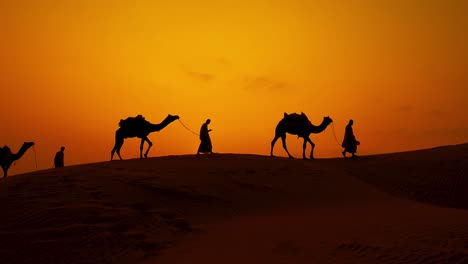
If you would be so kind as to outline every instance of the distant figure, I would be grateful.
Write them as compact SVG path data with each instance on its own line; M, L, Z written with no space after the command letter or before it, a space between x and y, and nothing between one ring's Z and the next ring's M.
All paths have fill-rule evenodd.
M288 114L284 112L284 116L282 120L280 120L275 129L275 134L274 138L271 143L271 147L270 156L274 157L273 152L274 146L277 140L281 138L283 147L287 154L288 154L289 158L294 158L289 152L286 145L286 133L290 134L295 135L304 139L303 148L303 159L307 159L305 152L306 147L307 143L310 143L312 148L310 154L310 158L314 159L313 153L315 145L310 139L310 134L312 133L316 134L320 133L325 130L328 125L334 121L328 116L324 117L322 122L320 125L316 126L311 123L308 118L304 113L299 114L295 113Z
M54 164L55 168L64 167L64 153L65 147L62 146L60 150L60 151L57 152L54 158Z
M343 149L344 147L344 151L342 153L345 158L346 156L346 152L351 153L353 158L358 156L354 154L357 152L357 147L360 143L361 142L357 141L354 135L352 126L353 124L353 120L350 120L348 124L345 129L345 133L344 138L342 144Z
M201 141L198 149L197 154L204 153L208 153L212 154L212 143L210 137L209 132L213 130L207 128L211 121L210 119L207 119L205 123L201 126L200 133L200 139Z
M121 119L119 123L119 128L115 134L115 144L111 152L111 160L113 160L114 153L117 152L118 157L122 160L120 153L121 147L123 146L125 138L131 138L136 137L141 139L140 150L140 158L144 158L142 153L145 140L149 145L144 155L146 159L149 151L152 146L152 142L148 139L148 135L153 132L160 131L168 125L179 118L179 116L169 114L161 123L157 124L153 124L146 120L142 115L138 115L135 117L129 117L125 119Z
M7 174L8 170L13 162L21 158L25 153L28 149L34 145L34 142L24 142L20 149L19 149L17 153L12 153L10 148L8 146L0 147L0 164L3 170L4 174L3 178L7 177Z

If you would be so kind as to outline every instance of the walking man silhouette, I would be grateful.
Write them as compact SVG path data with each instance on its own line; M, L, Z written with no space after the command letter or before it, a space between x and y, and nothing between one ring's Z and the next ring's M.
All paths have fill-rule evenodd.
M201 140L197 153L197 155L201 153L207 153L212 154L212 144L209 132L213 130L207 128L211 121L210 119L207 119L205 123L201 126L200 133L200 142Z
M343 138L342 147L345 149L342 153L345 158L346 156L346 152L351 153L353 158L358 157L355 154L357 150L357 146L361 143L360 142L356 140L355 135L354 135L352 126L354 122L353 121L352 119L351 119L345 129L344 140Z
M54 164L55 168L64 167L64 153L65 147L62 146L60 150L60 151L57 152L54 158Z

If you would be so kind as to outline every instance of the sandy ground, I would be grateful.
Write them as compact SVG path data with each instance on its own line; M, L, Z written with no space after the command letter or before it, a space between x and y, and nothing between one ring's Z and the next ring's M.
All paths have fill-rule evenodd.
M12 176L0 181L0 263L285 263L468 263L468 144L410 152L368 156L357 159L318 159L309 161L251 155L229 154L173 156L87 164Z

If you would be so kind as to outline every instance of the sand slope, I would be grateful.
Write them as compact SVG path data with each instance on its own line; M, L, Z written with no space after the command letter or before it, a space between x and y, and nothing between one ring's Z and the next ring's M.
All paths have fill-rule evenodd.
M468 189L468 144L410 152L370 156L357 159L322 159L308 161L250 155L222 154L211 156L175 156L86 164L13 176L0 181L0 247L1 263L350 263L468 263L468 201L466 193Z

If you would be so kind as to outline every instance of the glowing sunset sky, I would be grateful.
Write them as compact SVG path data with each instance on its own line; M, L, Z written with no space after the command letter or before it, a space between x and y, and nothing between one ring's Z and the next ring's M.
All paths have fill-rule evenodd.
M390 1L274 1L240 0L234 1L130 0L24 1L0 2L0 83L2 103L0 145L9 145L15 152L24 141L35 141L39 169L51 168L54 154L63 144L66 148L66 165L109 160L119 119L141 114L154 123L159 123L168 114L177 114L186 125L197 131L206 118L211 118L212 138L215 152L268 154L275 127L285 112L304 112L316 126L328 115L334 119L337 136L341 141L348 118L355 119L354 132L363 145L357 150L360 155L399 151L468 142L468 121L466 106L468 99L468 1L394 0ZM163 130L149 135L154 144L149 156L195 153L200 141L176 121ZM316 144L316 157L335 157L341 153L330 127L322 133L310 136ZM35 169L33 151L29 151L10 171L10 175ZM122 150L123 159L138 157L139 139L127 139ZM293 135L287 137L290 153L300 158L303 142ZM278 141L274 153L286 156Z

